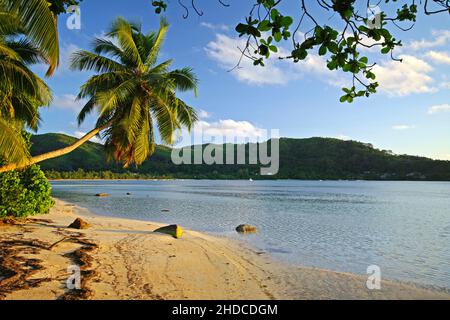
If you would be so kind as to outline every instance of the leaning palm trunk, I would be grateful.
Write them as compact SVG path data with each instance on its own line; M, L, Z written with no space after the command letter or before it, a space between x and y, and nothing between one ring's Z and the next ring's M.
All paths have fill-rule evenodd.
M2 173L14 170L22 169L30 166L37 163L43 162L43 161L59 157L70 153L79 147L105 129L111 125L111 122L105 125L92 130L73 144L67 147L40 155L32 157L27 161L22 162L18 163L11 163L0 167L0 173Z

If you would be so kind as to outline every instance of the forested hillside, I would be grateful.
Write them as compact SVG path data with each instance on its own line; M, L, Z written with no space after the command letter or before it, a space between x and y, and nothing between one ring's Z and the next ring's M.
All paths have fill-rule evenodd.
M182 178L205 179L275 179L359 179L382 180L450 180L450 162L432 160L427 158L403 155L396 155L389 151L379 150L368 144L359 142L325 138L296 139L282 138L280 142L280 166L279 173L274 176L260 176L260 165L174 165L171 160L171 149L164 146L158 146L156 153L140 166L124 169L113 162L107 161L102 145L90 141L70 154L62 157L44 162L40 165L50 178L56 179L63 178L77 179L88 178ZM38 154L66 146L74 142L75 138L60 134L46 134L32 137L32 154Z

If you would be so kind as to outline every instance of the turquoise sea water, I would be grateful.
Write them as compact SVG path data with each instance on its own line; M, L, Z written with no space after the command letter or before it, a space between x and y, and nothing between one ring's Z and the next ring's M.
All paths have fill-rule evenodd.
M97 214L167 223L176 223L186 228L241 239L281 260L300 265L311 266L366 275L368 265L379 265L383 277L422 284L450 288L450 183L440 182L385 182L351 181L187 181L52 181L54 196L90 209ZM257 226L260 231L257 235L240 236L234 231L235 227L243 222ZM95 197L95 193L109 193L111 197L101 198Z

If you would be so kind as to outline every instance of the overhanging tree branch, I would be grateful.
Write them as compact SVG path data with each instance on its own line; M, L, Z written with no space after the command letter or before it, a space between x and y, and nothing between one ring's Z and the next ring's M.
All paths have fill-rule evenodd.
M395 39L391 32L393 28L405 32L411 30L415 24L419 8L422 7L424 14L431 15L445 12L450 13L450 0L436 0L404 1L400 4L394 0L298 0L299 8L297 17L283 13L281 4L288 2L281 0L252 0L248 16L236 26L236 30L240 37L246 37L245 47L238 47L241 56L235 68L239 68L242 59L250 59L255 66L264 66L266 60L276 54L281 59L289 59L296 63L306 59L311 54L316 53L327 58L327 67L331 70L342 71L351 75L353 82L358 85L350 88L343 88L345 94L340 100L344 102L352 102L356 97L369 96L376 92L378 84L375 80L375 75L372 71L373 63L369 63L369 59L363 54L362 48L373 48L378 47L381 54L388 55L393 61L402 61L394 55L395 48L402 46L401 41ZM282 42L288 40L292 41L291 53L281 57L279 47ZM160 13L167 9L167 1L153 1L156 13ZM191 0L191 9L199 16L203 15L203 11L199 8L195 0ZM186 12L183 17L188 18L190 9L183 2L179 0ZM295 36L302 31L305 39L300 40ZM325 23L321 14L329 15ZM335 17L333 25L328 25L330 19ZM221 5L225 5L221 0L217 0ZM297 19L298 23L294 24Z

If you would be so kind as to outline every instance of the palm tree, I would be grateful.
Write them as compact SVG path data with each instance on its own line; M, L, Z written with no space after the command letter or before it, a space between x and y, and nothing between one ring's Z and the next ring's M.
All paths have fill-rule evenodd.
M0 86L0 160L9 162L26 163L30 157L28 147L22 137L21 131L26 127L36 131L39 119L38 107L46 105L51 101L50 91L43 81L28 69L28 65L39 62L45 63L49 65L47 76L52 75L59 63L59 50L57 26L57 15L65 11L66 6L77 4L79 0L0 0L0 72L2 79Z
M197 80L191 69L187 68L168 71L173 60L168 60L157 64L157 57L169 26L165 20L161 20L159 33L142 34L140 26L119 18L114 23L107 37L116 40L117 44L108 39L95 39L93 53L86 51L79 51L73 56L72 67L79 70L95 70L102 73L93 77L81 87L79 99L90 99L78 116L79 123L83 122L86 115L96 107L99 113L97 127L104 127L107 123L108 128L105 132L106 148L111 157L124 163L125 167L133 163L140 164L154 151L154 119L158 128L162 141L167 144L172 144L175 131L183 125L190 129L197 119L195 111L176 96L176 91L196 90Z
M17 36L24 33L24 28L16 16L0 12L0 71L2 78L0 85L0 157L3 161L24 162L29 158L28 147L22 137L21 132L24 126L36 131L39 121L38 107L48 105L51 99L51 92L44 82L29 69L28 65L40 62L47 62L45 55L26 38Z
M197 119L196 111L175 95L180 91L196 91L198 81L190 68L186 68L169 71L172 59L159 63L157 59L168 29L168 23L162 18L158 33L143 34L140 25L129 22L122 18L116 18L106 38L96 38L93 45L93 52L81 51L75 53L72 60L72 68L76 70L87 70L99 72L89 79L81 88L78 98L88 100L78 116L78 123L82 123L87 115L97 109L98 117L96 128L73 145L65 148L34 157L26 163L29 165L69 153L93 137L103 132L103 136L106 140L105 146L109 156L127 167L132 164L139 165L155 151L155 123L163 143L172 144L175 133L184 126L190 130ZM22 166L15 164L0 167L0 172L16 169Z

